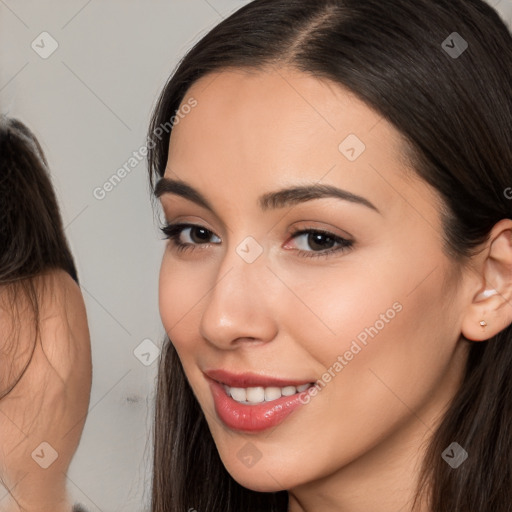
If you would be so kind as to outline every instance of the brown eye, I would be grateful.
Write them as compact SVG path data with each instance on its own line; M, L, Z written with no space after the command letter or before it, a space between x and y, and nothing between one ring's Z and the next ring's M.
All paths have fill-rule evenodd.
M354 242L340 237L329 232L316 229L303 229L292 234L292 239L299 239L299 243L295 243L298 247L298 251L302 256L309 257L326 256L336 252L347 250L353 246Z
M192 224L175 224L173 225L169 224L161 228L160 228L166 239L169 239L176 246L180 248L188 247L192 248L196 245L204 245L205 243L209 243L210 238L215 235L209 230L201 226ZM185 238L189 238L190 240L181 241L181 235L185 233Z

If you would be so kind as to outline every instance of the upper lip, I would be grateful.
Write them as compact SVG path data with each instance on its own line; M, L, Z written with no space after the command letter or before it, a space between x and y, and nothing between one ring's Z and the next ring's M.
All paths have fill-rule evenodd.
M204 372L206 376L220 383L225 384L230 387L274 387L299 386L305 384L311 383L314 381L308 380L284 379L267 376L248 372L244 373L232 373L222 369L212 369Z

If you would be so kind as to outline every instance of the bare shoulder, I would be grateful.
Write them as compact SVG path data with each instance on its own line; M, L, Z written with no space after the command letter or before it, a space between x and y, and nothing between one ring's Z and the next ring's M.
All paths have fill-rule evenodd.
M81 289L69 274L63 270L59 269L54 269L36 277L35 282L40 301L41 319L48 318L55 314L61 314L65 312L67 318L71 319L78 317L86 316L86 310Z
M79 361L90 360L90 336L86 308L81 290L77 284L67 272L59 269L43 274L36 279L36 288L38 292L39 300L41 346L52 365L60 373L62 378L66 379L80 366Z
M36 382L47 370L49 364L57 371L61 379L67 381L77 369L86 378L91 359L89 330L85 305L80 288L68 273L57 268L25 281L0 287L0 396L4 396L18 381L21 375L33 374ZM39 321L39 336L37 336L35 310L37 306ZM24 372L30 362L35 363L30 365L30 372Z

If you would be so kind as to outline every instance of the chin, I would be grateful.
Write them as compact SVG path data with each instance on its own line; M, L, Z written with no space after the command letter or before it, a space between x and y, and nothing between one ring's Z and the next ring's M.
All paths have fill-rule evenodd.
M236 459L227 461L227 465L223 460L224 466L232 478L240 485L250 490L258 492L277 492L294 486L298 483L294 480L290 481L290 475L282 474L276 471L272 472L272 468L265 464L261 460L251 467L246 467Z
M282 484L278 484L267 472L266 476L261 475L261 478L255 475L248 475L234 474L230 473L234 480L242 486L248 489L256 492L269 493L281 491L288 487Z

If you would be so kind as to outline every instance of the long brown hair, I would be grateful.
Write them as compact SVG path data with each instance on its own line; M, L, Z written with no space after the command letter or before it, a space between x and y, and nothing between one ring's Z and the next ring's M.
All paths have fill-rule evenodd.
M486 241L493 224L504 218L512 218L512 203L503 193L512 183L512 37L506 25L491 7L480 0L255 0L219 23L188 52L166 84L156 104L148 132L148 156L150 187L165 171L171 130L166 128L191 85L206 74L230 68L260 69L283 64L344 86L386 118L404 136L408 146L407 157L415 172L438 191L444 201L442 215L445 253L463 268L480 244ZM512 508L512 329L511 325L486 342L472 344L462 385L432 437L423 465L417 496L428 486L429 508L436 512L510 512ZM203 512L286 512L288 503L287 492L258 493L242 487L227 473L218 454L203 413L189 385L172 342L167 338L161 355L155 412L152 512L179 512L194 509ZM470 455L455 472L440 456L455 439ZM469 44L465 52L455 55L442 44L457 32Z
M77 270L65 234L57 199L53 188L46 158L41 146L32 131L18 119L0 116L0 291L3 295L2 305L10 308L7 314L15 320L9 324L16 325L20 322L34 321L37 340L39 323L39 305L42 294L48 292L46 288L39 287L40 293L36 290L35 279L54 269L63 269L79 284ZM21 379L32 358L24 359L24 368L5 363L15 359L19 346L15 328L9 333L2 333L0 340L2 371L0 378L0 399L8 394ZM29 304L31 317L21 317L20 304Z

